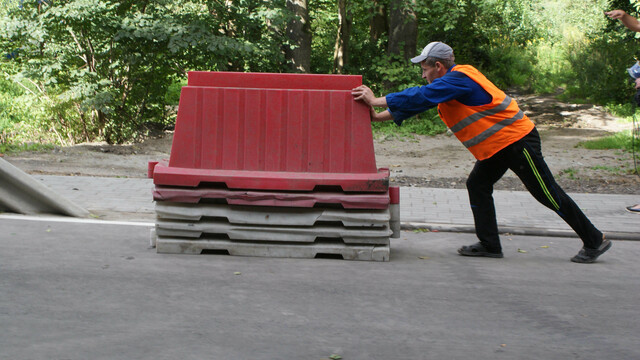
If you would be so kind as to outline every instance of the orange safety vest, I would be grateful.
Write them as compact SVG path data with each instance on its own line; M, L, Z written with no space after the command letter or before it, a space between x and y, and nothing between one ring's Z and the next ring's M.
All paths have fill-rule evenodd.
M456 65L451 71L459 71L468 76L492 96L492 101L486 105L474 106L467 106L456 100L451 100L438 105L438 110L440 117L467 149L479 160L483 160L489 158L509 145L521 139L531 131L535 125L519 108L516 102L499 89L475 68L469 65Z

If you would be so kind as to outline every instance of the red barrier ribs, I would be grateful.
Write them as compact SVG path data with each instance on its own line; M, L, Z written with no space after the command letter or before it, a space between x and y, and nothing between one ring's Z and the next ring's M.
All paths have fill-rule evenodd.
M389 170L376 168L368 106L353 100L350 90L361 84L361 76L211 72L190 72L187 86L182 89L175 131L169 163L155 165L153 178L156 185L166 185L195 187L209 183L223 184L230 189L247 189L307 191L338 187L347 192L384 192L388 190Z
M267 206L274 207L310 207L332 205L339 205L345 209L388 209L390 202L390 193L352 193L347 196L343 193L329 192L281 192L234 190L201 187L196 189L164 186L156 186L153 192L154 201L160 202L164 201L170 202L194 204L211 200L220 200L230 205Z

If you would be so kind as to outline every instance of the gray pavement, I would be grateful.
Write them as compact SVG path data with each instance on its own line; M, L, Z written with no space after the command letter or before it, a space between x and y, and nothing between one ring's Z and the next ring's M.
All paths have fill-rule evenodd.
M456 255L455 248L473 241L474 234L403 231L400 239L392 239L391 261L386 263L317 259L254 258L214 255L162 255L148 248L149 227L114 223L56 222L27 218L0 219L0 358L13 360L226 359L274 360L279 359L325 360L335 353L345 360L498 359L640 359L637 335L640 331L637 308L640 291L640 273L637 265L640 249L638 242L618 241L595 265L574 264L568 260L580 246L579 240L553 237L511 236L504 241L505 259L468 258Z
M593 265L577 264L568 261L582 245L555 214L535 202L528 193L497 191L496 202L501 228L512 232L503 236L504 259L469 258L456 255L455 248L475 242L475 234L468 232L472 222L464 190L401 188L401 215L404 229L429 228L442 231L402 231L400 239L391 239L391 259L385 263L318 259L252 258L234 256L157 254L149 245L149 234L154 222L151 179L33 176L61 195L94 213L90 219L47 216L0 215L0 359L35 360L180 359L325 360L335 354L345 360L488 359L640 359L637 335L640 331L637 306L640 295L640 274L637 270L640 244L634 241L614 241L613 248ZM640 232L640 216L626 212L623 207L640 199L619 195L571 194L595 224L607 233L632 238Z
M154 211L152 196L153 183L151 179L128 178L81 177L35 175L34 177L63 196L92 212L98 218L110 220L153 221ZM466 190L408 187L401 187L400 213L403 229L427 228L431 230L465 232L473 232L473 221ZM528 192L514 191L495 191L494 195L499 226L502 233L547 236L576 236L567 224L552 211L541 205ZM625 211L625 207L640 202L640 197L631 195L591 194L570 194L597 228L605 232L610 239L633 240L640 240L640 215Z

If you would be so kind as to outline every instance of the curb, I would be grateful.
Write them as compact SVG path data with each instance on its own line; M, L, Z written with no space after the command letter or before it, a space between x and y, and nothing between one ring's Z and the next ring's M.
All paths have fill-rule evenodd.
M550 229L531 227L499 226L499 233L503 234L552 237L565 237L578 238L577 234L572 230L558 229ZM406 222L401 224L401 230L411 230L426 229L430 231L449 232L475 233L475 227L471 225L440 224L436 223ZM605 231L606 239L615 240L619 240L640 241L640 233L631 232Z

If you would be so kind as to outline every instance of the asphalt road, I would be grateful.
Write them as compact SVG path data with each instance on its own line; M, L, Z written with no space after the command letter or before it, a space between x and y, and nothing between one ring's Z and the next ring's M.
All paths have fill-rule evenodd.
M319 259L252 258L217 255L162 255L149 248L149 226L83 222L64 222L0 219L0 359L253 359L328 359L333 353L345 359L477 359L640 359L640 311L639 242L615 241L612 249L595 264L576 264L569 261L581 246L577 238L504 236L505 259L481 259L461 257L454 252L459 246L475 242L474 234L403 232L401 239L392 239L391 261L386 263Z

